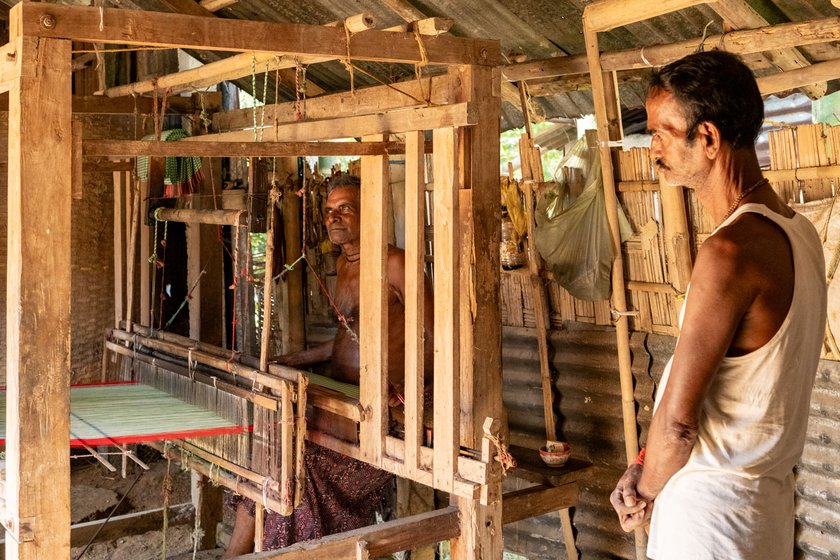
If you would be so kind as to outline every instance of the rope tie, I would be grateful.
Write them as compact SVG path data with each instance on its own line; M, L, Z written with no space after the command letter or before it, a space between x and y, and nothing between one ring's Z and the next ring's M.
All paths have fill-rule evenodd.
M503 476L507 474L507 471L517 467L517 461L509 452L505 444L501 442L497 435L493 434L485 435L494 446L497 452L495 458L501 465Z
M355 98L354 71L354 66L351 61L350 41L351 41L352 34L346 22L343 25L345 33L346 57L342 62L350 76L350 85L351 97Z
M262 484L262 500L263 506L266 511L273 511L269 508L268 501L268 491L271 486L275 486L276 482L270 477L264 477Z
M101 5L99 8L99 30L100 32L104 31L104 9Z
M703 30L701 39L696 52L704 52L704 44L707 37L707 32L709 28L713 22L713 20L709 20L705 26Z
M431 104L431 84L430 84L428 96L424 95L422 81L422 69L428 65L428 53L419 30L415 24L414 31L414 36L419 48L421 60L420 62L414 65L417 82L421 97L425 98L427 106Z
M639 317L639 311L620 311L612 307L610 310L612 320L615 324L621 317Z
M644 51L645 47L641 47L640 52L640 57L642 61L647 67L651 67L653 66L650 62L645 56Z

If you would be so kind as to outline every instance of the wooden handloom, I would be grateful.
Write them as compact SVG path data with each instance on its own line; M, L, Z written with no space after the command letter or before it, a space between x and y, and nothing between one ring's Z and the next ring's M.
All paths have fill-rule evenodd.
M498 42L375 30L348 35L343 28L241 21L124 10L24 3L11 10L11 38L0 59L0 84L10 91L9 240L19 252L10 256L8 290L9 374L6 501L3 516L15 558L39 558L45 548L54 557L69 555L69 508L54 506L68 503L68 354L70 283L70 198L83 195L80 168L92 154L116 156L165 155L271 155L344 153L346 146L318 142L339 137L362 136L362 257L364 261L360 307L361 379L358 401L326 391L308 390L300 372L266 364L265 344L258 364L194 341L180 340L135 325L134 298L127 298L123 316L106 340L108 350L119 354L135 375L154 383L155 371L168 371L165 384L200 385L232 395L254 409L254 451L257 435L271 433L266 445L280 450L257 468L247 469L189 441L170 442L165 452L205 475L282 512L292 504L293 454L300 458L298 430L306 402L359 421L360 443L354 446L314 432L308 435L313 441L381 468L452 493L459 511L456 529L437 536L452 538L452 559L501 557L500 469L492 445L502 427L500 339L498 303L498 254L485 248L495 246L499 236L498 203L499 99ZM348 58L449 67L443 80L401 86L421 93L384 103L381 97L366 105L361 93L351 106L355 115L329 120L280 123L273 142L254 142L254 131L209 134L188 141L161 143L86 142L71 124L70 65L71 42L266 52L289 56L291 66ZM387 436L387 307L385 209L390 134L405 133L407 210L406 239L406 439ZM435 318L434 441L431 447L422 444L424 227L423 222L425 130L433 136L435 295ZM139 190L135 188L124 232L129 256L123 282L133 288L137 258L145 251L139 238ZM161 219L234 224L238 215L162 213ZM443 509L420 519L405 519L399 529L408 537L453 513ZM45 202L55 209L47 228L32 213ZM267 479L278 481L281 503L272 503L263 488ZM365 550L363 533L349 538L355 551ZM51 429L22 430L21 425L42 426L48 413ZM55 482L47 489L38 484L45 475ZM149 301L141 290L141 310ZM331 104L328 110L333 116L341 110Z

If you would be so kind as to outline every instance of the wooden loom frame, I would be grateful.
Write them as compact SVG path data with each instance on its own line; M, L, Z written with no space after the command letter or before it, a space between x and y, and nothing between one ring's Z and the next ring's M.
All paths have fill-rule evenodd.
M434 93L444 97L446 106L321 123L305 122L288 128L289 137L299 142L333 136L345 126L379 144L372 150L384 150L382 135L406 131L409 172L406 191L422 199L422 130L434 129L436 182L435 399L435 446L431 449L420 446L420 419L415 415L422 396L422 352L416 352L407 373L407 436L404 447L385 437L387 324L384 229L380 218L387 167L386 155L363 155L363 251L366 262L382 264L364 269L364 283L378 288L361 293L361 326L365 332L361 352L361 443L356 454L367 462L458 494L459 527L441 538L457 535L452 547L452 558L501 558L500 474L485 437L485 419L502 419L498 253L485 250L498 240L498 166L487 164L499 159L499 78L494 69L500 58L498 42L448 37L428 38L422 52L413 33L369 31L353 35L352 56L359 59L449 65L450 70ZM70 199L75 187L70 170L84 148L71 140L71 41L285 53L309 64L348 56L343 28L225 20L170 14L22 3L10 11L10 40L0 56L0 89L9 91L9 257L7 294L9 411L6 497L1 519L10 535L6 547L12 556L23 559L68 556L70 547L68 429L70 291ZM411 331L408 348L422 348L421 302L422 268L409 262L406 314L421 326ZM410 220L406 235L410 258L415 258L422 242L423 226ZM460 446L482 449L482 461L460 456ZM44 202L53 208L48 225L39 221ZM357 536L354 547L360 556L365 548ZM233 140L219 135L201 141ZM287 153L302 146L286 146Z

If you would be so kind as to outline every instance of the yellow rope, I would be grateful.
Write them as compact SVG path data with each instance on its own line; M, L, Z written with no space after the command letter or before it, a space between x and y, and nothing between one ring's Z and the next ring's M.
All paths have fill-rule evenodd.
M354 71L354 66L351 61L350 42L352 34L345 21L344 25L346 49L346 59L342 61L346 69L348 70L350 77L351 96L355 98Z

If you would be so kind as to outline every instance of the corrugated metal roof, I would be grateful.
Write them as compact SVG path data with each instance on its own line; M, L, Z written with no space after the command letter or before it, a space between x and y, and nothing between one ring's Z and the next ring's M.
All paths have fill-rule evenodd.
M436 16L452 18L455 23L451 31L455 35L497 39L501 42L502 52L511 62L518 54L529 60L584 53L581 17L587 0L474 0L468 3L457 0L409 0L408 4L428 17ZM322 24L363 12L373 15L379 28L403 23L400 17L379 0L242 0L215 13L219 17L267 21ZM705 28L710 35L723 32L723 21L711 8L703 5L632 24L599 35L601 49L606 50L629 49L702 37ZM830 0L749 0L749 4L770 23L807 20L838 15ZM539 104L545 117L570 117L592 112L591 94L586 90L541 98ZM328 91L345 91L349 89L349 74L339 62L314 66L308 74L312 81ZM413 75L413 68L405 65L362 63L363 67L383 81L390 82ZM807 59L814 62L840 57L840 46L835 43L801 48ZM643 106L643 92L641 83L630 83L621 86L621 101L627 109ZM158 11L170 11L163 0L111 0L112 4ZM505 102L503 112L505 128L522 125L521 114L518 107ZM223 53L197 54L199 60L208 61L224 57ZM356 74L356 86L373 85L375 80ZM746 58L761 73L766 64L751 56ZM283 99L290 99L291 90L283 86Z

